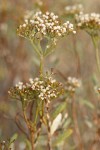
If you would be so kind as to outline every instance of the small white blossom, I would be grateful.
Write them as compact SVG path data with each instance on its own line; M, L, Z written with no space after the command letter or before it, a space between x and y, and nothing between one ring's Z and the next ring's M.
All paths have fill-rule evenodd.
M71 92L75 92L76 88L78 88L82 85L81 84L80 80L79 80L74 77L68 77L67 80L65 88L66 91Z
M29 82L24 84L23 82L19 82L13 89L12 88L10 92L9 90L10 95L12 93L13 95L13 92L15 97L15 94L19 94L20 95L16 95L20 97L21 95L21 101L23 96L23 100L26 101L32 99L38 99L46 101L47 100L49 101L56 98L61 94L62 94L63 90L62 85L50 76L49 75L47 76L46 74L46 76L38 78L33 79L31 78L30 77Z
M83 11L84 10L82 5L80 4L76 4L78 5L66 6L65 9L66 14L81 14Z
M83 29L89 29L93 30L94 29L99 30L100 28L100 14L92 13L88 14L84 14L76 15L77 26Z
M59 21L58 16L51 12L52 13L47 12L43 14L42 12L36 12L36 13L30 16L30 14L28 19L25 19L25 22L21 25L19 26L18 31L19 35L22 36L33 38L35 34L33 36L33 31L35 32L39 32L44 36L46 35L52 37L50 38L55 37L57 37L55 38L63 36L66 34L69 34L70 32L75 33L74 29L73 24L71 24L68 20L66 23L62 23Z

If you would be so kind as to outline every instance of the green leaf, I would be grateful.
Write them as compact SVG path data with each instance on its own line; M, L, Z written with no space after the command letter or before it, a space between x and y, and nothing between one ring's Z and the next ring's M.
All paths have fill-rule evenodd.
M66 105L66 102L61 103L63 104L58 105L55 109L56 110L52 113L51 117L52 115L52 120L54 120L57 116L57 115L63 111L66 107L67 103Z
M16 132L10 139L10 144L11 144L17 139L18 135Z
M70 124L72 122L71 118L67 118L69 119L65 120L65 122L63 126L65 128L67 128Z
M83 99L81 99L80 103L87 106L88 107L92 109L95 109L95 107L90 101Z
M72 133L73 132L72 129L69 129L67 130L62 133L60 133L60 136L59 134L56 140L55 139L54 146L55 146L59 144L65 140L67 139L65 138L68 138Z
M26 147L27 150L31 150L31 144L29 140L25 139Z
M11 147L15 141L17 139L18 135L16 132L10 139L8 143L8 147L11 148Z

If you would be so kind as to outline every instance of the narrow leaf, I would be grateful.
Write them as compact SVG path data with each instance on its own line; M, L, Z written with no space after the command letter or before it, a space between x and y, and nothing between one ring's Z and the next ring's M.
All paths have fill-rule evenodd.
M16 132L10 139L10 145L12 143L17 139L18 135Z
M94 105L89 101L84 99L83 99L79 102L84 105L85 105L90 108L93 109L95 109Z
M60 133L60 136L59 134L56 140L55 139L54 146L55 146L59 144L65 140L67 139L65 138L67 138L72 134L72 130L71 129L67 129L69 130L62 132L64 133Z
M56 131L60 124L62 119L62 114L61 113L57 115L57 116L54 120L51 126L51 135L53 135L55 131Z
M54 120L58 114L62 112L66 107L67 103L66 105L66 102L61 103L63 104L58 105L54 112L52 114L52 119Z

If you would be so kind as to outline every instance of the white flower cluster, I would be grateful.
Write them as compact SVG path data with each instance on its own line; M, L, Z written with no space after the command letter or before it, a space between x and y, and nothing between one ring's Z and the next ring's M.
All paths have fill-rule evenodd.
M27 36L26 34L27 32L28 36L32 38L33 37L37 34L35 33L41 33L41 35L45 36L56 37L60 37L66 35L64 34L69 34L70 32L75 33L77 33L74 30L73 24L72 24L68 21L65 23L61 24L61 22L59 20L58 16L51 12L52 13L48 12L47 12L43 14L42 12L36 12L31 18L27 19L26 18L24 24L20 25L18 29L18 31L19 35L23 36Z
M18 82L18 84L16 84L16 87L20 90L24 89L25 88L27 87L22 83L24 82Z
M84 14L76 15L76 19L78 27L83 28L97 29L100 29L100 14L92 13L88 14Z
M83 9L84 11L82 4L76 4L78 5L66 6L65 9L66 14L79 14L83 13Z
M68 92L75 92L76 88L78 88L82 85L81 84L80 80L79 80L74 77L68 77L67 80L66 87L65 85L65 90Z
M60 88L62 88L61 84L51 77L44 77L42 78L35 78L34 80L30 78L28 83L24 84L23 82L20 82L15 86L18 90L23 92L24 93L29 93L30 90L32 93L32 90L34 94L37 94L34 96L38 96L36 97L42 100L50 100L54 98L55 98L59 97L57 96L60 95L62 89Z

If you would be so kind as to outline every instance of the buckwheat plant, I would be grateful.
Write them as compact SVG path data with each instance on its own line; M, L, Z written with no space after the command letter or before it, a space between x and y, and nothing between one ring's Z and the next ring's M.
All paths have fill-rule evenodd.
M84 14L76 15L76 20L78 28L85 30L91 37L96 51L96 57L97 65L99 73L100 73L100 66L99 55L98 44L100 37L100 31L99 33L100 29L100 14L92 13L88 14Z
M17 31L19 35L20 36L24 37L31 41L32 44L34 49L38 55L40 59L40 72L42 72L43 64L44 57L48 55L53 51L55 46L56 46L58 40L62 37L71 33L77 33L74 30L73 24L72 24L68 21L64 23L61 22L58 16L51 12L52 13L48 12L44 13L40 12L37 12L30 15L29 14L29 18L25 19L22 25L21 24L17 30ZM48 41L47 42L45 46L45 49L42 48L41 43L44 39Z
M22 110L23 114L22 118L23 118L27 126L29 134L27 134L21 124L19 126L19 117L18 119L19 114L17 114L16 119L16 123L17 125L26 136L29 141L31 141L31 144L32 150L34 150L37 141L40 134L42 124L43 124L47 127L48 133L48 150L52 150L51 139L51 124L49 112L50 103L55 99L59 98L59 96L63 94L64 90L61 83L57 82L56 80L52 78L52 72L50 75L47 71L46 75L44 72L44 58L51 53L54 49L55 45L56 45L58 40L67 35L71 33L75 33L73 25L68 21L64 23L62 23L58 17L58 16L53 13L46 12L46 13L39 12L33 13L33 10L25 19L22 24L21 24L17 30L18 35L27 39L32 43L33 47L33 48L39 57L40 59L40 76L34 79L30 79L27 83L20 82L12 88L10 89L9 93L12 99L15 99L20 101L22 105ZM45 49L43 49L41 42L46 39L47 43L45 45Z
M75 21L75 15L78 15L83 13L84 9L82 4L78 4L74 5L69 5L65 7L64 13L64 17L69 19L70 20L74 23Z
M9 91L9 93L11 97L12 98L20 101L22 105L23 115L23 117L25 121L27 126L30 133L30 135L29 139L31 140L32 150L34 149L34 145L37 141L41 127L42 123L43 123L47 126L48 132L48 149L51 149L50 136L50 125L51 125L49 113L49 105L52 100L58 98L63 92L62 84L58 82L49 75L44 75L46 76L41 76L37 78L33 79L29 79L29 82L26 83L20 82L14 87ZM28 111L29 105L31 105L29 112ZM31 109L34 109L34 113L32 112L33 110ZM34 104L35 108L33 106Z
M80 87L81 85L81 81L78 79L74 77L69 77L68 76L67 81L65 85L65 90L69 95L73 95L75 93L76 89Z
M83 5L81 4L77 4L75 5L67 6L65 7L65 11L67 15L72 15L72 16L76 14L82 14L84 10Z
M83 142L82 140L80 131L79 126L77 112L77 104L75 98L75 94L77 89L81 87L81 80L80 80L75 77L70 77L70 75L67 79L66 83L65 84L65 90L66 94L65 96L68 103L69 101L69 108L71 108L69 111L69 115L70 113L73 120L74 128L74 133L76 137L80 144L79 143L78 149L83 150L84 150Z

